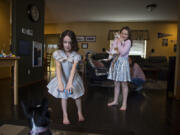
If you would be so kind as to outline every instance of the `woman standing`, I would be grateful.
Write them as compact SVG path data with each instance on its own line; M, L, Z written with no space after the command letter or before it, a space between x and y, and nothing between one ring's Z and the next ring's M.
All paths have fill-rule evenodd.
M48 91L50 94L56 98L61 98L62 109L63 113L63 124L68 125L66 124L71 124L70 123L67 111L67 100L72 97L75 101L77 107L78 119L79 123L80 122L84 121L84 117L82 111L81 98L84 94L85 89L84 88L83 82L76 69L78 63L81 59L81 56L77 53L78 49L77 43L76 36L74 32L70 30L67 30L62 33L60 40L59 46L59 50L56 50L53 54L53 58L55 59L56 63L56 77L55 77L51 80L47 86L49 90Z
M129 53L131 46L131 35L129 27L125 26L127 27L123 27L120 31L120 37L114 41L112 48L113 46L113 48L117 47L118 49L119 55L118 53L118 57L117 61L114 57L114 59L109 70L108 79L113 80L114 80L114 86L115 84L114 91L114 99L112 102L108 103L108 106L118 105L118 99L120 91L120 84L122 87L122 94L123 98L122 105L120 109L121 110L125 111L127 107L128 88L128 82L132 81L131 80L130 76L130 72L128 58Z

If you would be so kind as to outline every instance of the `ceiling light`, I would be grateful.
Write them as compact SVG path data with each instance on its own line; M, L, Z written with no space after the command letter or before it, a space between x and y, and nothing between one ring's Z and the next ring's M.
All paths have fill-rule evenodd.
M155 4L150 4L146 6L146 9L150 12L151 12L158 6Z

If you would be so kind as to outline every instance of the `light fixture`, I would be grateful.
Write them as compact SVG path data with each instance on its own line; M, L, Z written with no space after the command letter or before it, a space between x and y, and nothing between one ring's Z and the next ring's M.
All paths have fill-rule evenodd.
M146 9L150 12L151 12L158 6L155 4L150 4L146 6Z

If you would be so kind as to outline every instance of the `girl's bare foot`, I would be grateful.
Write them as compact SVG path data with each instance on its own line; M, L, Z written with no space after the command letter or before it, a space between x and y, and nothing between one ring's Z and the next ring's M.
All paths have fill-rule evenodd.
M82 113L80 111L78 114L79 120L77 121L81 122L85 121L85 119Z
M125 106L121 106L120 110L122 111L126 111L127 107Z
M113 101L113 102L108 103L107 105L110 106L118 105L118 103Z
M63 124L65 125L69 125L70 123L69 119L66 117L64 117L63 120Z

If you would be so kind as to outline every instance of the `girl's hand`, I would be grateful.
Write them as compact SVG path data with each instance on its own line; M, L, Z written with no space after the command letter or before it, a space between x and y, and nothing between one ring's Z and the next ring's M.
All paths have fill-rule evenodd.
M121 43L125 41L124 40L121 36L119 39L119 40Z
M66 91L67 89L69 93L72 93L72 89L74 88L72 84L73 83L68 83L66 87Z
M58 86L58 90L62 92L63 92L64 88L63 84L59 84Z

